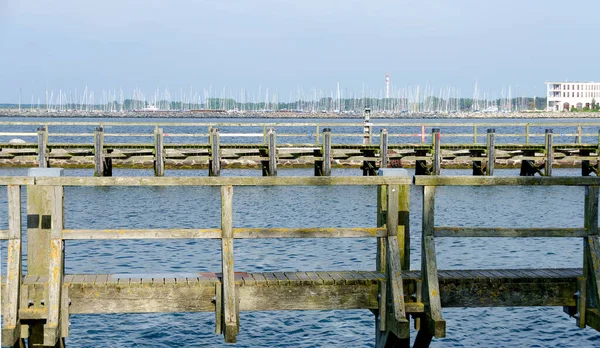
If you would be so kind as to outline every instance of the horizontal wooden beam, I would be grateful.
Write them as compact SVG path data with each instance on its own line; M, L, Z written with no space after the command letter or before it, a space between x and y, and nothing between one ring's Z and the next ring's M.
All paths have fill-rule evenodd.
M230 185L235 186L356 186L386 185L390 184L394 185L410 185L413 179L409 177L380 177L376 176L368 177L362 177L358 176L356 177L35 177L35 184L44 186L49 185L74 186L226 186ZM23 184L34 184L28 181Z
M125 239L192 239L217 238L221 238L221 230L216 227L211 229L64 229L62 235L64 240L97 240L110 239L114 240Z
M505 228L453 227L436 227L433 234L437 237L583 237L587 236L587 231L583 228Z
M234 238L359 238L382 237L386 236L386 228L234 228L233 230Z
M0 176L0 186L13 185L33 185L35 181L34 182L34 178L30 177L18 176Z
M473 176L472 176L415 176L414 181L415 185L422 186L498 186L502 185L507 186L519 186L523 185L540 186L595 186L600 185L600 177L510 177Z
M63 230L63 239L68 240L109 240L132 239L202 239L221 238L221 229L217 228L210 228L208 229L67 229ZM247 238L359 238L382 237L386 236L386 230L383 228L233 228L234 238L242 239Z

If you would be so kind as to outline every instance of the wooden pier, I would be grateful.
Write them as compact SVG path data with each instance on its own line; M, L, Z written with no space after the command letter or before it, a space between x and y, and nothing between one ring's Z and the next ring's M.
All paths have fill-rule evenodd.
M379 168L415 168L416 175L436 175L443 168L470 168L474 175L494 175L494 168L517 168L522 176L551 176L553 167L580 167L583 177L597 172L600 155L600 123L496 123L484 124L462 123L354 123L348 124L268 123L224 123L220 124L200 123L106 123L99 125L87 122L72 123L50 122L38 127L36 132L0 131L0 136L13 139L24 138L28 140L0 142L0 167L27 167L94 168L95 176L112 176L113 168L130 168L153 169L156 177L165 176L165 170L184 169L196 169L207 170L210 176L219 176L223 168L253 168L261 170L263 176L276 176L279 168L314 168L315 176L330 176L332 168L360 168L365 176L375 176ZM11 127L34 127L34 122L0 122L6 131ZM64 127L84 129L89 132L51 132L50 129ZM126 131L132 128L155 128L151 133ZM198 133L178 133L177 129L182 127L186 129L198 129ZM457 127L472 129L471 133L456 133ZM499 131L510 127L522 130L518 133ZM407 133L389 132L387 128L406 129ZM230 138L250 140L248 142L224 142ZM314 129L308 135L296 129ZM552 132L557 128L573 130L568 132ZM80 138L88 138L87 142L72 141ZM292 129L285 134L277 129ZM336 128L343 129L345 133L336 132ZM462 142L466 137L473 142ZM175 131L166 133L166 127ZM511 142L500 141L509 137Z
M374 340L377 347L409 347L410 321L418 330L415 347L427 347L434 338L446 337L446 323L442 314L442 308L455 307L562 306L568 314L577 318L576 325L600 330L600 243L598 237L598 177L483 177L406 176L403 170L389 169L374 177L106 177L60 177L60 169L42 169L31 173L30 177L0 177L0 185L8 188L8 230L0 231L0 239L8 239L7 275L2 282L2 345L20 347L26 339L30 347L61 347L69 333L69 316L73 314L182 312L214 312L215 333L224 335L225 342L236 342L237 333L245 328L239 318L240 311L369 309L373 312L377 330ZM68 186L217 186L221 189L221 228L165 229L69 229L64 222L64 189ZM492 227L480 228L444 227L435 225L435 196L436 186L456 186L538 185L547 186L585 186L584 226L577 228L536 228ZM232 208L237 186L337 186L360 185L377 187L377 215L373 226L346 228L321 227L315 228L245 228L233 219ZM222 267L212 273L191 273L163 275L64 274L64 240L174 239L221 239ZM234 240L244 238L377 238L376 263L370 270L245 273L234 269ZM583 269L529 269L439 270L436 261L435 238L453 238L496 237L579 237L584 242ZM413 184L422 190L423 199L421 264L419 269L410 269L410 189ZM27 188L26 200L28 257L27 274L22 275L22 248L21 195L23 188Z

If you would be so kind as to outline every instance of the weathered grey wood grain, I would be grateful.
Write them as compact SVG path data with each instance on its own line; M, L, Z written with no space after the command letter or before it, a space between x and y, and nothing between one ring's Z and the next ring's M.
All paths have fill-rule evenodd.
M587 232L585 228L517 228L469 227L434 227L434 237L583 237L587 236Z
M232 202L233 190L232 186L223 186L221 189L221 219L222 241L222 281L223 285L222 290L223 314L223 329L226 343L235 343L237 334L239 331L236 309L238 300L236 295L234 273L233 229L232 228L233 223Z
M64 214L63 211L63 186L55 186L51 188L51 198L49 202L52 210L51 217L50 244L49 256L48 291L46 306L48 311L46 324L44 324L44 345L49 346L55 346L61 337L61 330L60 326L61 322L60 317L62 282L64 274L63 260L64 260L62 235Z
M445 337L445 322L442 317L440 294L437 271L437 265L435 249L434 230L435 186L424 186L423 189L422 250L422 262L421 269L423 273L423 295L422 295L428 322L428 326L430 334L437 338Z
M21 272L21 266L22 262L21 253L22 242L21 235L21 187L18 185L9 185L7 189L8 197L8 229L7 234L8 240L7 270L5 298L2 311L4 318L2 329L2 346L14 346L20 338L20 322L18 318L18 309L19 303L20 285L22 277Z
M496 157L495 154L495 129L488 129L487 132L487 156L488 158L486 170L485 172L487 176L493 176L494 174L495 162Z
M154 143L155 147L154 154L155 159L154 160L154 172L156 177L160 177L164 176L165 166L164 138L163 129L156 127L154 135Z
M384 128L383 127L380 131L380 168L387 168L388 166L388 130Z
M422 186L519 186L523 185L534 186L551 186L555 185L562 186L585 186L592 185L596 186L600 185L600 177L499 177L443 176L415 176L414 181L415 185Z
M553 138L552 129L546 129L545 132L545 145L546 159L544 165L544 175L547 176L552 176L552 172L553 154Z
M271 128L267 131L268 140L268 144L269 168L268 172L270 176L277 176L277 150L276 133L275 129Z
M35 177L35 185L40 186L52 186L56 185L65 186L226 186L230 185L235 186L338 186L342 185L353 186L363 186L397 184L409 184L413 181L411 177L384 177L375 176L371 177L104 177L100 178L88 177ZM16 178L0 178L0 184L23 184L30 185L34 183L33 179L23 180ZM595 177L579 178L580 179L595 179ZM562 179L560 178L547 178L551 179Z

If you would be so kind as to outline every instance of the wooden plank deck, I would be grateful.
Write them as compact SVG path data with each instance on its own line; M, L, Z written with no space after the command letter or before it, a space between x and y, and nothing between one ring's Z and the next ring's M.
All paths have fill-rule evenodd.
M217 273L180 273L176 274L123 274L101 275L67 275L64 282L68 285L71 305L68 311L72 314L176 312L215 312L215 285L221 284L221 275ZM239 289L241 311L349 309L378 309L378 282L386 278L380 273L368 271L323 271L317 272L277 272L255 273L235 272L235 284ZM439 279L442 307L541 306L576 306L574 293L577 289L577 279L582 273L582 269L504 269L500 270L439 270ZM423 304L416 301L416 282L421 280L421 271L402 271L406 303L406 313L418 313L423 311ZM45 286L43 278L25 276L24 283L37 289Z

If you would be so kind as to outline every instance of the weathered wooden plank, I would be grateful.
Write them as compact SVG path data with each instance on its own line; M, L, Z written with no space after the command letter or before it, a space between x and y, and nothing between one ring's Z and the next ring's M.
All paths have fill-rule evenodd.
M279 284L278 280L277 279L272 272L265 272L263 274L266 280L268 286L278 286Z
M312 272L308 271L310 272L305 272L307 276L311 279L313 284L320 285L324 283L323 279L321 277L320 278L316 272Z
M326 272L322 272L317 272L316 273L321 279L325 285L334 285L335 283L334 279Z
M287 285L291 285L290 281L285 275L283 272L273 272L272 274L274 275L278 282L278 285L283 286Z
M587 232L585 228L504 228L482 227L434 227L434 237L583 237L587 236Z
M388 263L389 280L391 293L391 303L393 304L392 309L395 320L399 322L406 322L406 330L408 330L408 322L406 321L404 309L404 294L401 273L401 263L399 253L399 248L397 239L392 237L388 237L388 248L389 252Z
M385 177L381 176L365 177L299 177L294 177L35 177L35 184L42 186L52 186L56 185L65 186L230 186L340 186L346 186L397 185L411 185L412 177ZM21 180L14 178L0 178L0 184L6 183L23 184L29 185L33 184L33 180ZM579 180L596 178L594 177L586 177ZM562 179L557 177L544 179ZM600 185L600 177L597 181Z
M3 304L4 306L3 310L4 320L2 327L2 345L7 346L12 346L16 344L20 337L20 332L18 316L20 285L22 277L21 270L21 266L22 262L21 253L22 242L21 237L22 233L21 228L21 187L18 185L9 185L7 189L8 197L8 230L6 234L8 240L6 290L6 299Z
M305 272L295 272L296 275L300 281L300 285L312 285L313 283L312 279L310 277L309 278Z
M233 190L233 186L223 186L221 189L221 206L222 254L222 273L223 329L226 343L235 343L237 333L239 332L237 308L237 301L234 272L233 229L232 231L233 221L232 204Z
M386 235L386 230L383 228L233 228L234 238L361 238L380 237Z
M0 176L0 186L13 185L33 185L35 182L35 178L31 177L8 176Z
M421 269L423 273L423 300L427 317L429 330L430 334L438 338L445 336L445 322L442 317L440 294L437 271L437 264L435 251L434 230L435 186L425 186L423 189L422 250L422 262Z
M267 286L267 280L263 274L261 273L257 273L253 274L250 274L254 280L257 286Z
M415 176L414 181L415 185L422 186L496 186L494 185L515 186L527 185L536 186L585 186L592 185L596 186L600 185L600 177L493 177L471 176Z
M66 229L61 232L64 240L77 240L126 239L190 239L221 238L221 229L214 228L206 229L180 229L174 228L172 229L85 229Z
M48 309L48 317L44 327L44 345L48 346L52 346L56 345L61 336L61 331L60 327L61 319L61 300L62 282L64 274L64 268L63 264L64 256L64 252L62 236L64 214L63 209L63 186L55 186L50 189L51 220L49 262L48 287L47 303L45 305Z

